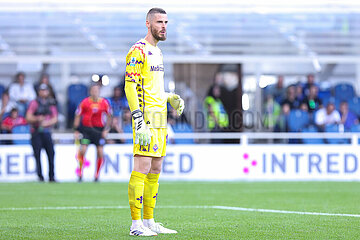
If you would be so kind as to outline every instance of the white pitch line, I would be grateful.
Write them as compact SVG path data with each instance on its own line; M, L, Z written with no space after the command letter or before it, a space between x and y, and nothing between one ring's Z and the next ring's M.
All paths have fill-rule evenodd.
M248 212L272 213L289 214L307 215L330 216L349 217L353 217L360 218L360 214L348 214L332 213L310 212L291 211L283 210L264 209L246 208L239 207L219 206L159 206L156 208L172 209L176 208L181 209L213 209L228 210ZM0 208L0 211L23 211L44 210L80 210L103 209L128 209L130 206L63 206L61 207L39 207L17 208Z

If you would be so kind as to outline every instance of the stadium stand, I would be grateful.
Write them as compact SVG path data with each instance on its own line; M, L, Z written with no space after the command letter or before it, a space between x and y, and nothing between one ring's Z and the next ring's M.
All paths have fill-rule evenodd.
M321 138L317 139L308 139L304 138L302 141L304 142L302 143L309 144L323 144L324 142L325 141ZM303 129L302 132L309 133L314 133L318 132L318 131L317 127L313 125L309 125L309 126Z
M30 126L28 125L23 125L19 126L16 126L12 129L12 133L15 134L30 134ZM13 144L19 145L30 144L30 140L22 140L14 139L13 142Z

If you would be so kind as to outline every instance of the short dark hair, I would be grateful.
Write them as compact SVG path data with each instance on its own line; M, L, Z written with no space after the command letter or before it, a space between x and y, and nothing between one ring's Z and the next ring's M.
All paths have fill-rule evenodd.
M151 8L148 12L146 18L147 19L150 17L148 16L158 13L163 14L167 14L165 10L161 8Z

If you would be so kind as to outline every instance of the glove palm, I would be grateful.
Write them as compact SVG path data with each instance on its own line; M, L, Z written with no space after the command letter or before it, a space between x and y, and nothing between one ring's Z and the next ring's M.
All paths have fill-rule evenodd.
M184 101L179 95L175 94L170 94L168 98L168 101L173 108L178 111L177 112L178 116L180 116L183 112L185 106Z

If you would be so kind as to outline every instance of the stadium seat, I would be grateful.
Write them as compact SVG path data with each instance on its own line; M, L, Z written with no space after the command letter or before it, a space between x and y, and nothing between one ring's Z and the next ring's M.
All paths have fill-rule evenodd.
M336 85L334 89L334 94L335 98L341 101L347 101L355 97L355 94L353 86L349 84L345 83L341 83L341 84Z
M358 133L360 132L360 124L356 124L358 125L353 125L350 130L351 132ZM360 139L359 137L358 144L360 144Z
M329 138L325 140L327 141L325 142L332 144L342 144L349 143L349 140L347 139L333 139ZM332 124L330 125L326 125L325 128L325 132L339 132L339 125L337 124Z
M359 97L355 97L351 99L348 102L350 111L357 115L359 118L360 114L360 99Z
M73 84L68 87L67 94L68 98L67 115L67 125L70 129L72 127L73 119L74 121L75 111L77 107L82 100L88 96L88 88L86 85L82 84Z
M323 90L318 92L318 96L322 101L323 103L324 101L324 99L328 99L332 97L331 91L329 90Z
M0 98L1 98L4 91L5 91L5 87L4 86L0 84Z
M303 143L308 144L323 144L324 142L325 141L321 138L317 139L309 138L311 139L305 139L304 137L303 142ZM310 133L317 133L318 131L317 127L313 125L311 125L303 129L303 132Z
M174 134L175 133L193 133L193 129L192 129L191 125L190 125L186 123L176 123L173 127ZM194 140L192 139L175 139L175 144L194 144Z
M291 110L291 111L288 117L289 129L290 132L301 132L309 123L309 115L307 112L300 110L296 109L298 110Z
M30 134L30 126L28 125L23 125L19 126L16 126L12 129L12 133L15 134ZM14 143L12 144L23 145L30 144L30 140L16 140L16 139L12 141Z

